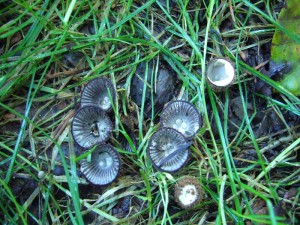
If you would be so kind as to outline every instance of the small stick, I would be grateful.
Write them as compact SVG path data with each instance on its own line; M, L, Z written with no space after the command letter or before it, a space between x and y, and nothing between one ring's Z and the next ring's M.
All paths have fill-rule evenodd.
M232 5L232 0L229 0L229 6L231 17L233 22L236 23L236 21L234 15L234 11Z
M161 161L158 165L158 167L162 166L163 165L168 161L174 157L176 155L182 151L187 149L190 145L192 145L193 142L188 142L188 143L179 147L174 151L163 159Z

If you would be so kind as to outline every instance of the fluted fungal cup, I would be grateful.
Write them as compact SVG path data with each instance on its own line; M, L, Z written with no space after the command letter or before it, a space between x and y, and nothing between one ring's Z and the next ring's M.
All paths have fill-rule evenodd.
M111 122L108 116L104 111L97 107L91 106L87 106L79 109L74 116L71 128L72 134L74 139L78 145L84 148L90 148L95 145L102 143L106 141L110 138L113 127Z
M84 159L81 161L81 165L80 170L90 182L96 185L106 185L112 182L116 179L120 169L120 161L118 153L114 148L114 147L108 144L102 144L98 146L94 150L91 155L91 160Z

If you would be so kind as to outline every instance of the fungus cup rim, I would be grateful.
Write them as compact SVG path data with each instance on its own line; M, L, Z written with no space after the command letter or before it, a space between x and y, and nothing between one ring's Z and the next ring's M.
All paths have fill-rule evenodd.
M206 66L206 70L205 75L207 81L212 88L212 89L216 91L220 91L225 88L231 86L234 81L235 81L236 77L236 72L234 64L229 59L220 57L219 58L215 58L208 62ZM234 73L230 74L231 75L231 79L227 79L230 81L224 82L224 85L218 85L218 82L213 81L208 73L212 71L209 71L210 67L213 64L217 62L218 61L222 61L227 64L231 66L232 71L230 71Z

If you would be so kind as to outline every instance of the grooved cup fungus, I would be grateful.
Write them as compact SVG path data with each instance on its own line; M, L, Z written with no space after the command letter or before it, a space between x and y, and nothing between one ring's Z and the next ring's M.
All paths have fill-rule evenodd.
M91 161L85 160L87 159L82 160L80 170L90 182L96 185L106 185L114 181L119 173L120 165L120 160L117 152L111 145L107 144L98 145L91 155Z
M181 208L186 209L192 208L194 206L200 202L203 198L202 189L196 177L190 176L184 176L180 178L175 187L175 200Z
M160 120L162 127L170 127L175 129L184 135L188 139L193 137L199 130L202 125L202 121L199 114L198 110L190 103L186 101L184 101L176 100L169 103L167 105L163 110L160 116Z
M225 59L221 58L216 58L218 59L214 59L208 63L206 70L206 79L209 84L213 90L217 91L221 91L228 86L234 81L235 77L235 69L231 62Z
M101 77L102 78L97 78L90 81L84 88L81 97L81 107L88 106L93 106L100 107L102 110L107 111L111 110L112 106L111 98L113 102L114 101L116 97L116 93L112 83L109 79Z
M157 132L153 134L149 142L147 150L150 159L152 163L155 168L161 171L168 172L175 172L184 166L188 159L189 153L188 147L193 143L187 141L185 137L179 132L172 128L160 128Z
M109 118L106 113L97 107L90 106L86 106L79 109L75 115L72 124L72 132L74 140L83 148L89 148L97 144L99 144L108 140L111 134L112 128L112 124Z

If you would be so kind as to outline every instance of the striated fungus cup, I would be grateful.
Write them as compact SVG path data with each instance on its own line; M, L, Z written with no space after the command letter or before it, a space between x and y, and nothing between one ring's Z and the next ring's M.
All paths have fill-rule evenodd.
M112 83L109 79L105 78L101 77L103 78L97 78L90 81L84 88L81 97L81 107L88 106L93 106L100 107L102 110L107 111L111 110L112 106L112 104L111 100L114 101L116 97L116 93Z
M160 120L162 128L163 127L170 127L175 129L181 133L187 138L189 139L196 135L202 125L202 121L198 111L192 104L186 101L184 101L176 100L169 103L167 105L163 110L160 116Z
M184 176L180 178L175 187L175 200L181 208L186 209L187 209L191 208L200 202L203 198L203 192L201 187L197 178L192 176Z
M90 161L85 160L87 159L82 160L80 170L90 182L96 185L106 185L114 181L119 173L120 167L120 161L119 156L116 150L111 145L107 144L103 144L96 147L96 149L92 152Z
M73 137L77 144L84 148L89 148L93 146L107 141L110 137L112 130L112 124L107 114L99 108L91 106L87 106L79 109L75 115L72 124L72 133Z
M235 79L235 69L231 62L225 59L221 58L216 58L218 59L214 59L208 63L206 70L206 79L209 84L213 90L218 92L223 90L227 87L230 86Z
M168 172L176 172L184 166L188 160L189 155L189 151L188 147L193 143L187 141L185 137L179 132L172 128L160 128L157 132L153 134L149 142L147 150L148 155L152 163L155 168L161 171Z

